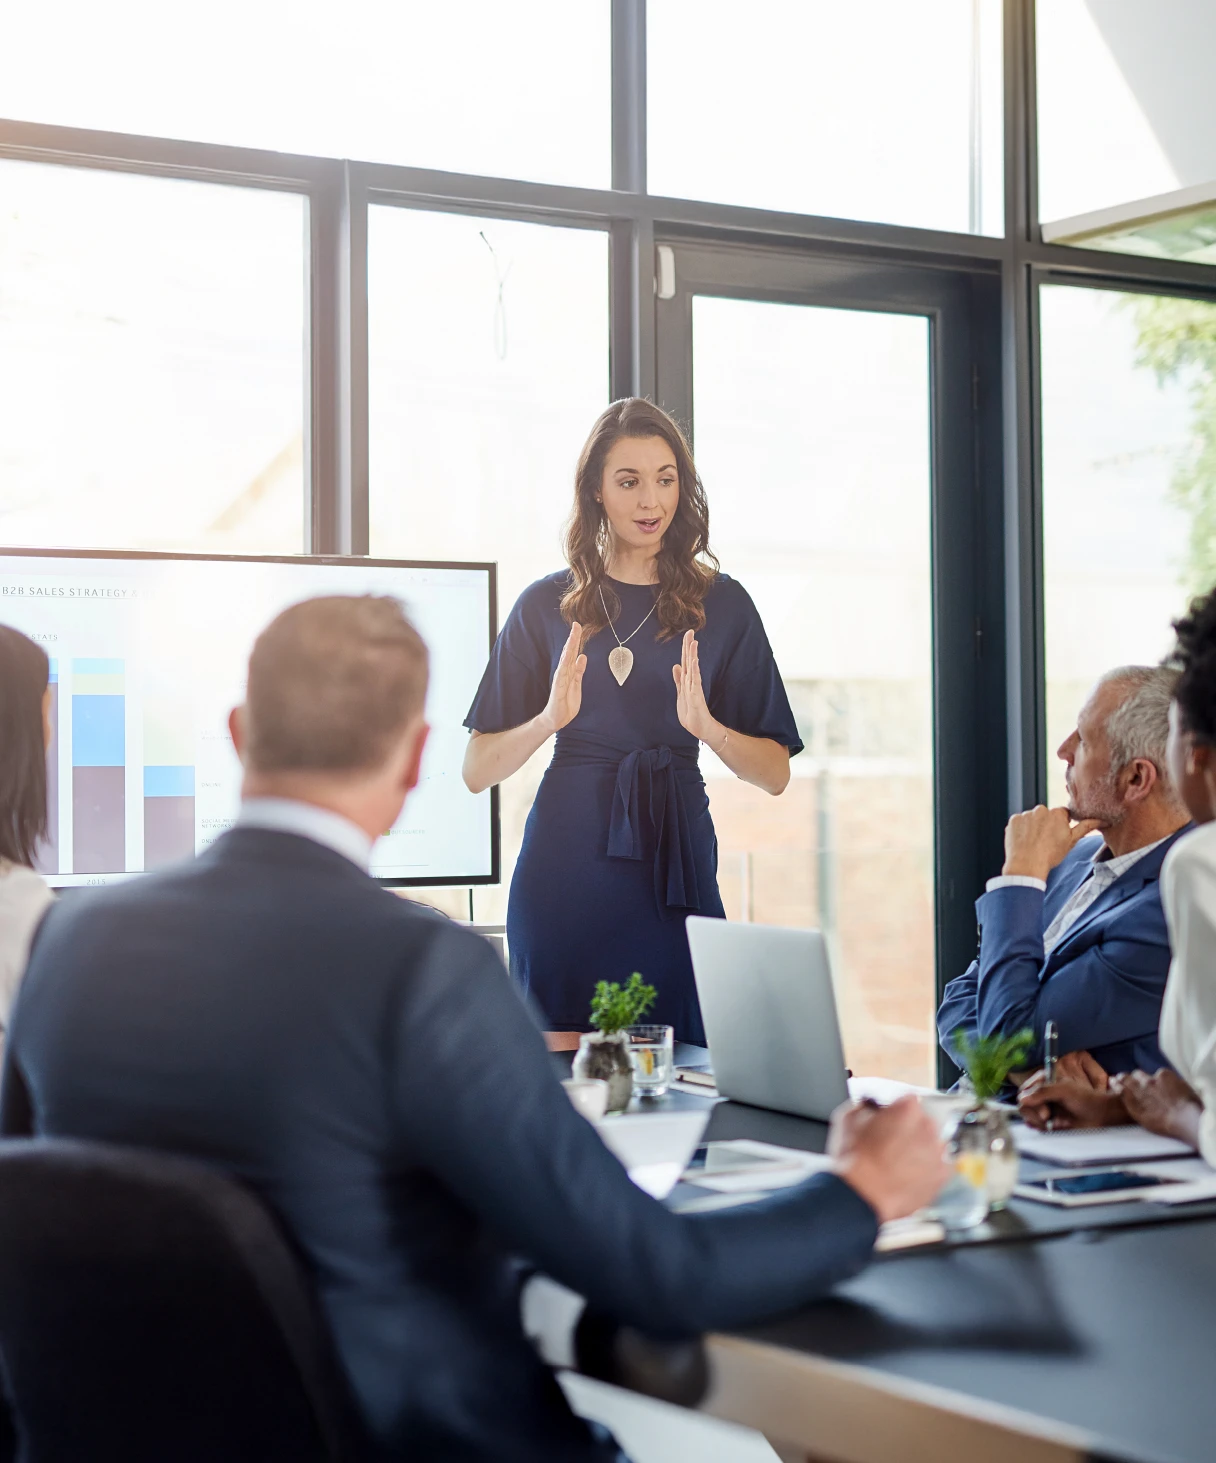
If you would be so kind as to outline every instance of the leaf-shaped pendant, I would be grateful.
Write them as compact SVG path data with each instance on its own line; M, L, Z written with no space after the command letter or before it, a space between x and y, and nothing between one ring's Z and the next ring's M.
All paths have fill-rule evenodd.
M618 646L610 652L608 659L609 668L618 684L622 687L631 672L634 657L632 651L624 646Z

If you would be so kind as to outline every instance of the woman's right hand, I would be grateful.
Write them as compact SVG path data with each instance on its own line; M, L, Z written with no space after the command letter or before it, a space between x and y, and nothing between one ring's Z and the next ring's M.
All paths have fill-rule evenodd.
M588 658L580 652L581 626L575 621L561 653L551 685L549 700L541 717L547 735L555 734L571 722L581 710L582 682Z

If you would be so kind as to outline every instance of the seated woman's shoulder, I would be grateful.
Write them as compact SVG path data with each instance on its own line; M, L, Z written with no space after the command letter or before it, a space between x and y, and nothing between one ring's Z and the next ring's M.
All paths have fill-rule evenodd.
M0 859L0 887L7 897L14 898L18 897L47 902L53 898L53 894L45 879L33 869L24 865Z
M1163 873L1167 870L1175 883L1188 877L1203 878L1210 880L1216 878L1216 821L1185 830L1170 849L1166 857Z

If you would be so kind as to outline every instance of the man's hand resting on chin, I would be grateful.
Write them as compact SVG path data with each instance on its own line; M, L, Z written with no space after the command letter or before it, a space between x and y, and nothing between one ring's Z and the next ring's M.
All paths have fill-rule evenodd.
M843 1106L832 1115L827 1151L835 1161L835 1172L871 1206L881 1223L910 1215L933 1201L951 1175L937 1127L913 1095L905 1095L886 1108L869 1102Z
M1045 881L1052 870L1059 865L1078 842L1101 826L1098 820L1088 819L1072 825L1066 808L1059 807L1050 809L1041 805L1011 817L1005 832L1005 860L1001 874L1033 877Z

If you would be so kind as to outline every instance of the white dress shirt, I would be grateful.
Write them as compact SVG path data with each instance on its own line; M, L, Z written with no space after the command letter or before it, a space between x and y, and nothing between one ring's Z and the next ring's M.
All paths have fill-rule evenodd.
M367 873L370 868L370 857L374 842L363 829L336 812L299 800L273 797L259 797L243 800L236 826L282 832L304 837L338 852Z
M1173 955L1164 998L1160 1029L1160 1047L1179 1074L1199 1096L1204 1108L1200 1126L1200 1150L1208 1163L1216 1166L1216 824L1208 823L1185 835L1168 853L1162 868L1161 891Z
M1162 839L1120 856L1112 856L1104 842L1094 857L1090 871L1052 921L1044 933L1044 957L1048 956L1087 909L1114 883L1136 863L1167 840ZM1026 875L1001 875L988 880L986 887L987 893L1005 887L1032 887L1046 893L1047 881Z
M7 1027L11 1006L26 966L32 937L53 896L45 881L30 868L0 860L0 1030Z

